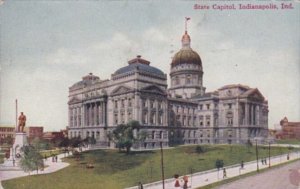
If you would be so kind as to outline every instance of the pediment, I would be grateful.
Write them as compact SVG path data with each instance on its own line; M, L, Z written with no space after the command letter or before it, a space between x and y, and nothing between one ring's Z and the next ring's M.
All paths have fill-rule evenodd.
M68 102L68 104L74 104L79 103L82 101L80 99L76 97L72 97Z
M116 88L111 92L111 95L117 95L127 93L131 91L132 91L132 89L128 87L124 86L120 86Z
M148 86L142 89L141 91L144 92L153 93L162 95L166 95L166 92L158 87L159 86L153 85L149 85L151 86Z
M244 93L243 95L248 98L250 98L254 100L260 101L264 101L265 99L263 95L262 95L258 89L253 89L251 90L250 90Z

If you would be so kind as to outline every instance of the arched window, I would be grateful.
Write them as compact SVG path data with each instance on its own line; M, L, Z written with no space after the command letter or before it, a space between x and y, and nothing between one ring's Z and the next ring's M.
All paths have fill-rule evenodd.
M179 85L180 83L179 77L177 75L175 78L175 85Z
M191 75L187 75L186 78L186 84L191 84Z

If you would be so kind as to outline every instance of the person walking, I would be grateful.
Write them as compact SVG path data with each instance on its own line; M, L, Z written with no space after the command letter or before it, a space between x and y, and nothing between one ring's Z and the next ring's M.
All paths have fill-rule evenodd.
M226 170L227 169L223 168L223 179L228 177L227 176Z
M241 161L241 169L244 169L244 161Z
M187 189L188 187L188 176L185 175L183 178L184 184L183 185L183 189Z
M175 174L174 177L175 178L175 182L174 187L176 188L180 188L180 183L178 177L179 179L179 175L177 174Z

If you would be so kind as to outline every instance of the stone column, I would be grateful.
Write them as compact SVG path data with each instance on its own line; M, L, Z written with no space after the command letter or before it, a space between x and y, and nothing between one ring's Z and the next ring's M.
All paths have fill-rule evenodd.
M256 125L257 125L257 105L254 105L254 114L253 115L254 119L253 124Z
M148 107L147 118L148 116L148 125L152 123L150 123L151 117L151 113L150 100L148 99L146 99L146 104Z
M155 123L156 121L155 125L159 125L159 117L160 119L159 113L158 102L156 99L154 102L154 106L156 110L155 115L156 113ZM161 126L161 123L160 124Z
M245 111L244 110L245 114L245 124L244 125L248 126L249 124L249 106L247 102L245 102L245 107L244 105Z
M257 125L260 126L260 107L261 106L257 105Z
M93 125L92 124L92 107L93 109L92 103L89 103L89 112L88 110L89 116L88 118L89 122L89 126Z
M124 111L125 109L124 113L124 117L125 123L128 123L129 119L128 114L128 97L127 99L124 103Z

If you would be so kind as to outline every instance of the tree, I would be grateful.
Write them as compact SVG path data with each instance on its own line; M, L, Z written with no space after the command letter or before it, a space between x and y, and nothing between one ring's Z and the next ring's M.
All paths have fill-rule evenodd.
M20 163L20 167L26 172L28 172L36 170L38 174L38 170L40 169L43 169L44 167L43 157L42 156L33 146L29 145L30 146L23 146L21 149L23 155L21 157Z
M117 126L115 130L113 130L113 132L108 135L109 139L115 142L120 151L125 148L127 154L130 153L130 150L132 146L135 142L141 142L145 140L147 136L146 132L138 132L140 128L140 125L138 121L131 121L126 124L122 124Z
M70 139L69 144L71 147L79 147L82 142L80 135L79 137L74 137Z
M219 178L219 173L220 167L221 169L224 165L224 164L223 160L217 159L215 163L215 167L217 168L218 172L218 180Z

